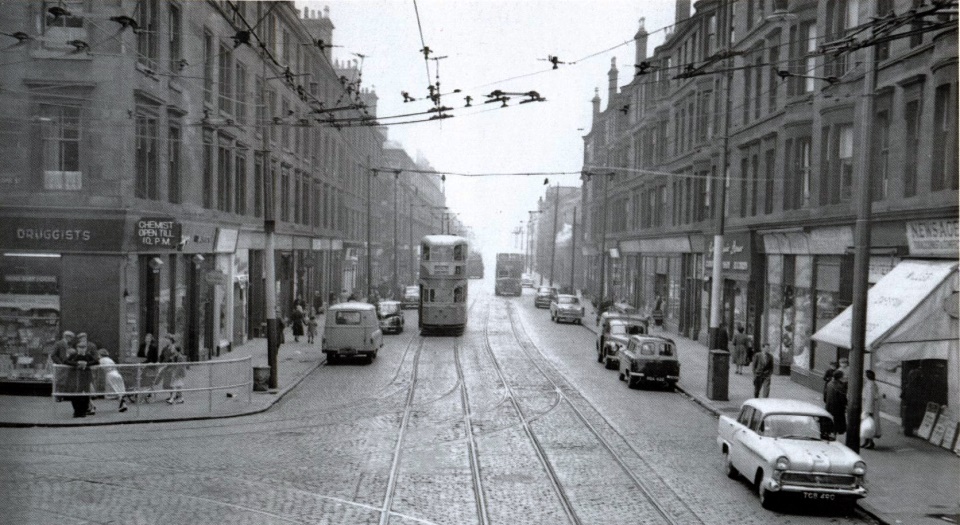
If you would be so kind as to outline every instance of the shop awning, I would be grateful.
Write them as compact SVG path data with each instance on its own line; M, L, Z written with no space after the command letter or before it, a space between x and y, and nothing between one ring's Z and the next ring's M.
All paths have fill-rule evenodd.
M885 348L880 353L889 355L895 344L908 343L914 347L909 351L923 351L917 349L919 341L928 341L931 350L942 346L951 332L956 342L956 320L950 317L944 307L943 294L953 294L956 277L957 261L934 261L906 260L901 262L874 285L868 292L866 347L872 350L883 342ZM812 336L814 340L844 348L850 348L852 316L852 307L849 307Z

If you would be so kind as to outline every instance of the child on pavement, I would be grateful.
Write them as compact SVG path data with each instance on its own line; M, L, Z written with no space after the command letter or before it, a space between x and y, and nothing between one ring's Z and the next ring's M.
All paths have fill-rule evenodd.
M318 323L315 315L312 312L307 322L307 333L308 343L313 344L314 342L317 330L317 325Z

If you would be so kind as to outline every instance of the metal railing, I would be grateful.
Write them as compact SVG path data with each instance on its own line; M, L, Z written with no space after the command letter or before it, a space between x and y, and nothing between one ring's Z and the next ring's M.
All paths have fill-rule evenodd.
M52 394L56 400L68 400L72 397L81 396L118 400L123 398L135 416L139 416L142 407L157 401L167 401L173 404L182 404L195 413L206 401L207 413L211 413L224 397L231 401L246 393L247 403L251 401L253 382L252 358L248 356L241 358L179 363L128 364L95 365L84 369L66 365L53 365ZM213 395L225 391L225 396Z

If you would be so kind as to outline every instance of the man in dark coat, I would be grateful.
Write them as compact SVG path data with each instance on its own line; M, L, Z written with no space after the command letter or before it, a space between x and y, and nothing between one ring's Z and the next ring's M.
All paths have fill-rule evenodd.
M842 370L837 370L833 373L833 377L827 387L826 402L826 410L830 413L834 420L837 435L846 433L847 386L847 380Z
M76 394L89 393L93 374L91 368L98 364L99 358L90 352L87 343L82 342L77 345L77 351L67 357L64 364L73 367L68 373L67 386L67 393ZM91 413L89 395L71 395L70 399L73 406L73 417L77 418L86 416Z

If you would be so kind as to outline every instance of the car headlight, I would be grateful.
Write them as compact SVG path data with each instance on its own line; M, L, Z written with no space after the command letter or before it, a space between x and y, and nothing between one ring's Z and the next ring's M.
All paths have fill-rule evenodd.
M789 459L785 456L781 456L777 458L775 465L775 470L785 470L789 469L790 465Z
M866 471L866 466L865 462L861 461L857 461L854 465L853 470L853 475L861 476L865 475Z

